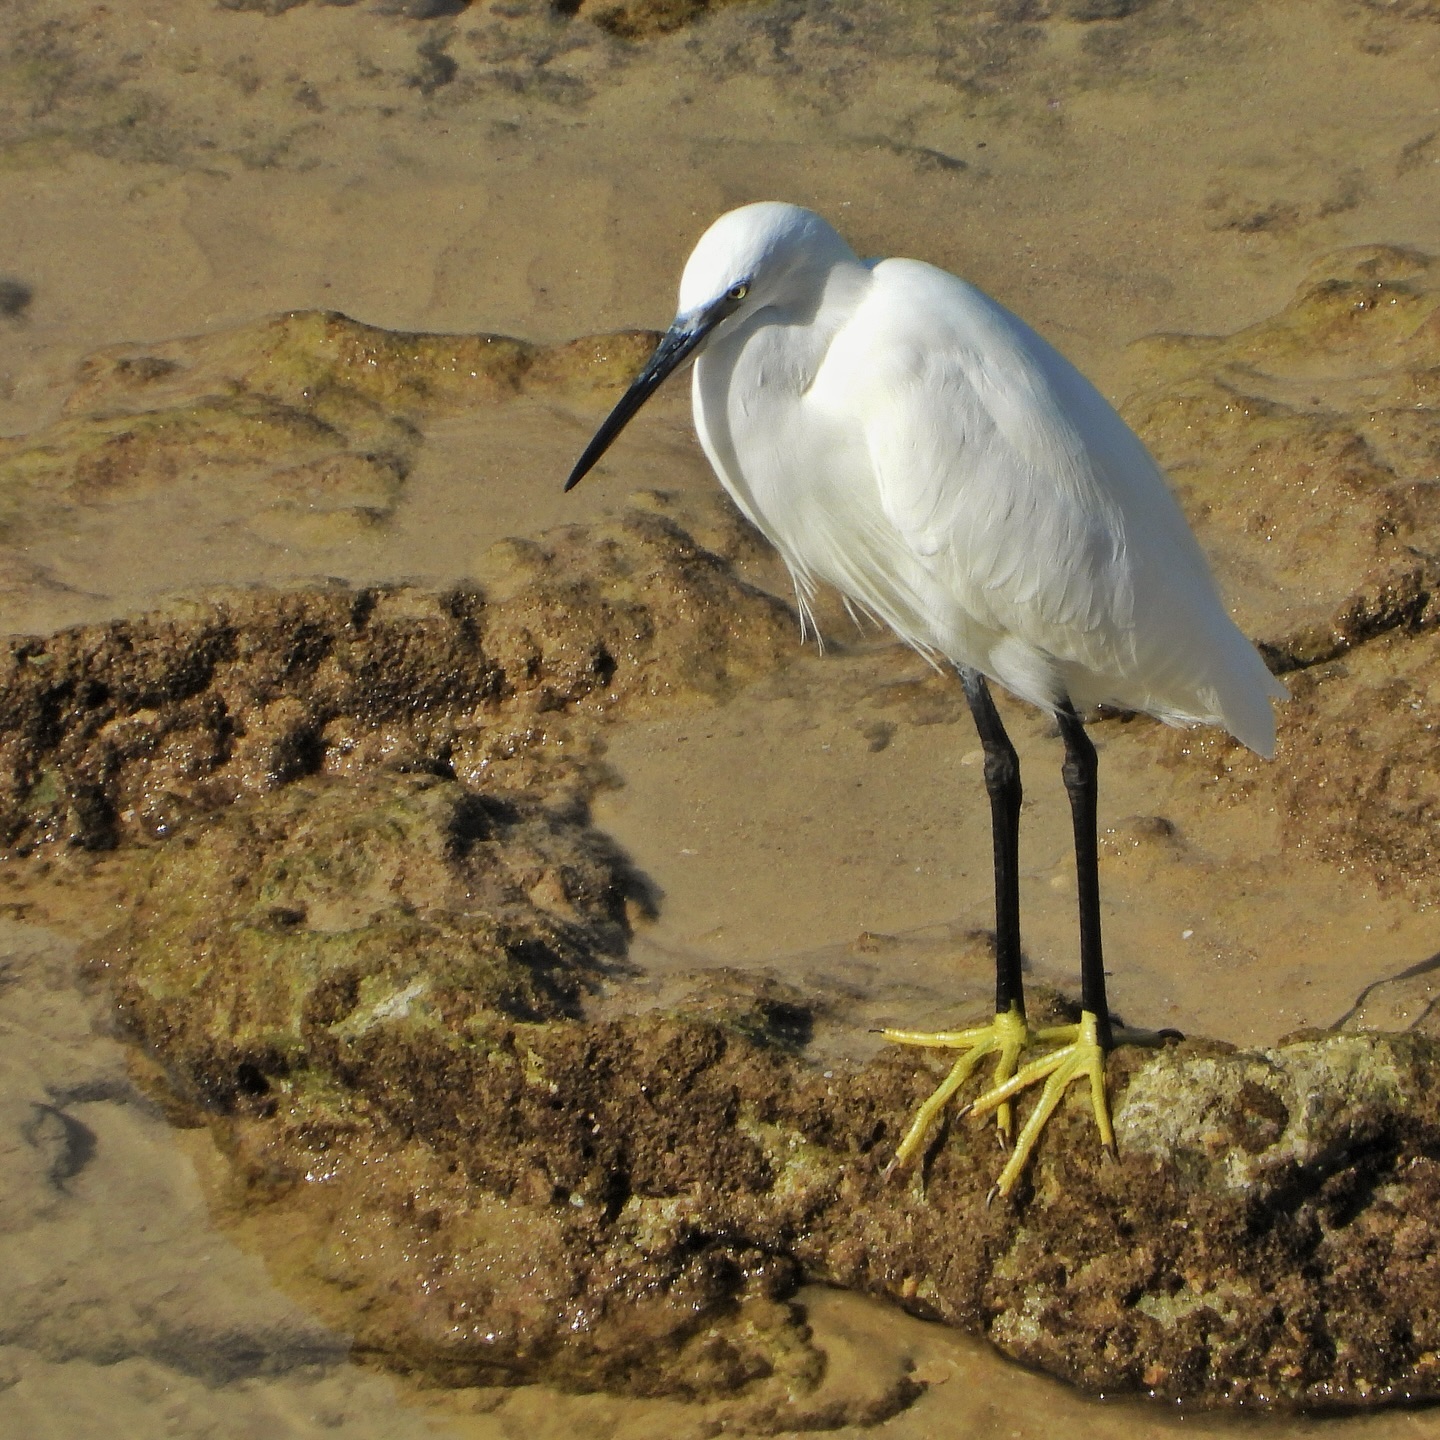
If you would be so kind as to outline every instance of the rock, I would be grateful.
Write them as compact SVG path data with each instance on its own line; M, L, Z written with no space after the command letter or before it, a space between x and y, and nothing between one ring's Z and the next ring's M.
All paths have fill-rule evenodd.
M1440 487L1434 464L1440 449L1440 414L1433 404L1440 371L1440 270L1429 256L1395 247L1367 246L1340 252L1316 264L1288 307L1256 325L1225 337L1161 336L1140 343L1140 352L1158 383L1126 404L1125 413L1165 468L1207 552L1217 558L1248 633L1255 634L1280 670L1317 664L1385 630L1431 628L1440 617L1434 556L1440 537Z
M12 641L0 662L0 834L14 851L52 840L103 849L128 836L164 836L239 796L321 770L348 774L380 764L534 787L585 780L586 728L619 704L639 714L648 706L716 699L794 653L794 619L782 603L740 582L729 565L660 513L637 511L597 526L569 528L539 542L506 542L491 556L492 600L477 589L440 595L400 588L241 592L176 605L169 613Z
M147 412L198 396L234 393L257 396L335 425L381 413L420 417L449 414L530 390L574 398L620 391L659 339L653 331L628 331L588 337L548 348L501 335L425 334L384 330L331 311L295 311L229 330L147 346L119 345L95 353L83 363L65 407L68 415Z
M548 348L496 335L428 335L380 330L333 312L299 311L221 333L146 346L122 345L99 351L83 362L61 420L24 437L0 439L0 544L16 553L37 537L80 528L93 514L165 496L173 506L178 497L276 544L313 549L344 543L337 519L362 527L391 518L423 444L419 422L529 394L579 402L619 394L654 345L654 333L637 331L590 337Z
M1292 700L1279 708L1280 748L1275 763L1262 762L1216 732L1148 731L1153 756L1186 778L1175 790L1179 809L1220 803L1275 808L1286 847L1360 872L1388 891L1402 889L1427 900L1438 893L1432 857L1440 840L1440 795L1432 779L1440 765L1433 711L1440 654L1440 484L1435 463L1440 451L1440 268L1432 257L1396 247L1367 245L1318 261L1288 307L1263 322L1226 337L1158 337L1143 344L1160 382L1125 408L1168 471L1246 626L1291 689Z
M1263 762L1226 737L1213 732L1149 730L1136 738L1157 763L1174 772L1173 809L1183 823L1199 807L1244 806L1278 816L1281 841L1289 855L1309 854L1363 877L1385 894L1403 893L1427 903L1440 892L1432 858L1440 838L1440 792L1435 779L1440 763L1435 714L1440 657L1440 639L1428 624L1422 631L1398 626L1346 652L1342 659L1285 673L1292 699L1279 709L1280 745L1275 761Z
M618 0L562 0L556 7L559 12L590 20L601 30L625 40L643 40L680 29L702 17L709 11L733 0Z
M922 1186L885 1183L880 1172L933 1075L904 1054L821 1074L804 1061L804 1000L733 973L712 980L693 1005L599 1021L581 1019L583 994L623 970L628 869L572 809L472 790L449 778L379 772L358 780L312 778L245 802L145 857L121 926L96 952L130 1030L215 1131L233 1166L235 1201L284 1282L378 1361L451 1385L543 1378L559 1384L691 1397L811 1395L823 1367L789 1298L802 1276L858 1288L988 1337L1005 1352L1093 1391L1133 1390L1205 1403L1354 1407L1440 1395L1440 1187L1435 1043L1417 1036L1313 1034L1255 1053L1195 1042L1111 1057L1119 1162L1101 1157L1083 1094L1073 1094L1044 1138L1019 1204L986 1204L1000 1158L988 1128L954 1120L932 1148Z

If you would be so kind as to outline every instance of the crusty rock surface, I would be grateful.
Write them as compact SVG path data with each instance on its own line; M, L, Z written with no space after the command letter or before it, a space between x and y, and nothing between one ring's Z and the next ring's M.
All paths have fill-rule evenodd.
M1220 554L1245 626L1261 640L1282 670L1329 660L1385 630L1431 628L1439 618L1437 543L1440 538L1440 481L1434 464L1440 445L1440 268L1432 256L1378 244L1343 251L1316 262L1288 305L1258 324L1228 336L1156 336L1138 346L1156 382L1125 405L1125 412L1165 469L1207 551Z
M653 704L712 700L779 663L793 651L793 618L780 602L742 583L728 565L662 514L635 511L607 524L561 531L542 542L504 542L491 555L490 600L477 589L437 595L401 588L236 592L130 621L11 640L0 662L0 837L14 851L51 839L101 849L126 836L171 834L186 818L316 770L346 773L379 762L475 777L503 775L523 752L525 779L536 785L548 768L574 775L587 727L571 733L567 715L597 716L623 701L634 714Z
M618 393L654 345L652 332L628 331L546 347L499 335L436 335L386 331L333 312L298 311L210 335L140 346L118 345L96 353L83 362L61 418L34 434L0 440L0 547L21 547L32 538L77 527L83 517L160 493L187 496L261 535L284 534L293 543L335 541L391 518L422 446L421 421L530 394L569 402Z
M1293 698L1279 710L1281 737L1276 761L1263 762L1218 732L1150 730L1144 742L1160 762L1184 770L1187 792L1209 804L1275 805L1287 846L1355 871L1388 890L1435 898L1440 827L1435 674L1440 648L1440 387L1440 264L1421 252L1380 245L1345 250L1316 262L1289 305L1253 327L1222 337L1170 336L1142 342L1158 382L1124 409L1166 469L1207 550L1217 558L1242 622L1283 676Z
M241 804L150 854L119 930L97 951L129 1027L172 1086L212 1124L234 1166L235 1203L270 1244L281 1275L377 1360L451 1384L525 1378L708 1398L757 1385L766 1396L810 1394L824 1367L787 1299L802 1275L862 1289L987 1336L1005 1352L1095 1391L1138 1390L1201 1402L1353 1407L1440 1394L1440 1127L1434 1042L1418 1037L1315 1033L1257 1053L1203 1043L1116 1053L1110 1066L1120 1160L1101 1157L1083 1094L1074 1094L1046 1135L1017 1204L986 1203L1000 1157L988 1126L952 1121L931 1151L922 1186L884 1182L881 1171L933 1076L906 1054L819 1074L794 1043L805 1000L729 987L676 1010L589 1023L578 1017L584 989L621 972L633 875L572 809L470 789L447 777L379 773L360 780L312 778Z

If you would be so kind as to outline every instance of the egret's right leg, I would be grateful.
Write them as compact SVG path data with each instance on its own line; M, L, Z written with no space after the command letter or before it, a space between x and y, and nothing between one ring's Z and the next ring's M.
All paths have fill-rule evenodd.
M1023 795L1018 756L1006 732L983 676L967 668L959 672L983 748L985 781L991 807L996 929L996 1015L1014 1012L1023 1019L1024 1014L1020 924L1019 869L1019 821Z
M1001 720L984 679L978 672L961 666L959 673L984 752L984 775L991 806L996 918L996 1016L990 1024L953 1032L881 1031L886 1038L898 1043L963 1051L944 1081L920 1109L886 1170L887 1176L907 1164L921 1151L936 1117L982 1059L991 1054L997 1056L990 1089L999 1088L1015 1075L1020 1054L1032 1037L1024 1013L1019 916L1019 820L1022 796L1018 757ZM1014 1125L1009 1102L994 1106L1001 1138L1008 1141Z

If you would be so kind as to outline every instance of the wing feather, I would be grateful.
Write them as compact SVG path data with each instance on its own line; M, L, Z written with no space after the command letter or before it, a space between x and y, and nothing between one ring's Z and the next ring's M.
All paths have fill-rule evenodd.
M1031 700L1052 704L1066 694L1080 705L1107 702L1148 711L1174 723L1221 722L1262 753L1274 745L1268 699L1285 694L1227 615L1190 529L1145 447L1092 385L1038 335L976 288L921 262L893 260L876 265L873 285L816 378L816 396L833 414L850 416L862 433L876 516L891 533L870 548L889 551L889 566L930 628L922 640L935 650L983 669Z
M877 266L877 284L839 344L866 357L833 356L852 378L845 406L860 423L881 511L910 555L932 574L972 624L1019 638L1059 659L1087 663L1130 628L1135 600L1124 561L1124 524L1118 507L1098 481L1092 457L1013 318L965 283L916 262L890 262Z

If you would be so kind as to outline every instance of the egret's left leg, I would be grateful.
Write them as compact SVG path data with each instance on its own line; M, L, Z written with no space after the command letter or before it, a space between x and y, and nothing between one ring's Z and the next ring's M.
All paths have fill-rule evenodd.
M1020 1091L1044 1080L1042 1095L1025 1124L994 1190L1003 1197L1010 1193L1022 1173L1040 1133L1074 1079L1089 1079L1092 1104L1102 1143L1113 1155L1114 1140L1105 1085L1105 1056L1114 1045L1105 991L1099 894L1097 822L1098 767L1095 749L1068 700L1056 711L1066 752L1062 773L1071 804L1077 877L1082 993L1082 1013L1079 1025L1039 1031L1035 1038L1069 1043L1021 1068L1013 1077L982 1095L970 1109L977 1116L1007 1104Z
M925 1047L957 1049L962 1052L945 1079L920 1108L884 1172L885 1180L910 1163L920 1152L938 1116L981 1061L992 1053L997 1058L993 1073L997 1081L1005 1081L1016 1075L1019 1056L1034 1036L1018 1006L999 1013L987 1024L955 1032L921 1032L887 1029L880 1032L891 1042ZM1002 1141L1010 1134L1009 1108L1005 1101L998 1101L995 1108L1004 1107L999 1124Z
M995 904L996 1004L992 1022L960 1031L935 1033L888 1029L881 1032L891 1042L962 1051L945 1080L920 1108L885 1172L887 1178L920 1154L935 1119L984 1057L996 1056L991 1086L998 1087L1015 1075L1020 1054L1033 1036L1025 1020L1019 916L1019 825L1022 791L1018 757L980 672L960 666L959 673L984 752L984 777L991 808ZM1001 1101L994 1107L1001 1142L1007 1142L1013 1130L1010 1104Z

